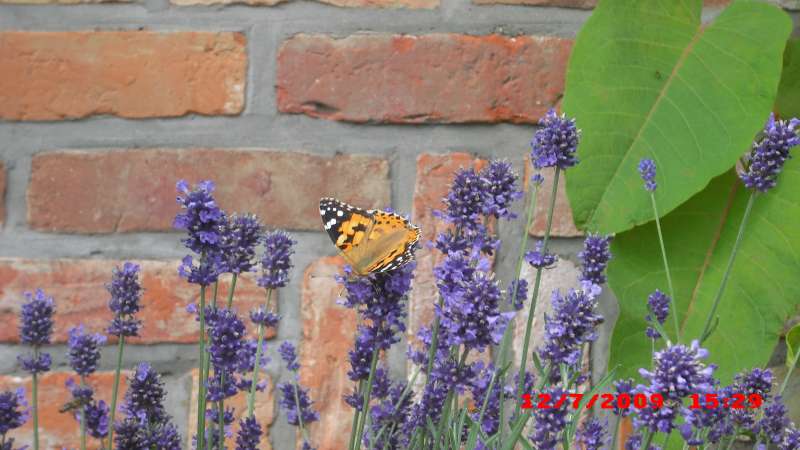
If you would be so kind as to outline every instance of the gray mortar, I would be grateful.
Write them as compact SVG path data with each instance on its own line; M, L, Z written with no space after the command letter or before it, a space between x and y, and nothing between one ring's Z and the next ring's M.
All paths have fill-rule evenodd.
M411 211L416 158L423 153L469 152L479 156L509 158L520 168L534 127L527 125L499 124L411 125L360 125L315 119L299 115L277 114L274 96L276 55L279 44L297 33L325 33L342 36L363 32L422 34L435 32L479 34L498 33L510 35L525 34L574 37L591 11L542 7L473 5L469 0L442 0L440 8L429 10L339 8L311 2L297 1L272 7L218 6L175 7L166 0L147 0L132 4L40 5L0 5L0 30L46 31L144 28L160 31L204 30L209 31L239 31L247 34L248 69L245 111L240 116L222 117L188 116L177 118L130 120L106 116L59 122L0 122L0 158L8 169L5 225L0 231L0 257L134 259L174 259L183 255L178 233L137 233L113 235L77 235L42 233L26 228L26 193L33 154L62 149L101 151L111 148L185 148L198 147L294 150L327 156L342 152L385 156L390 162L393 207L401 211ZM280 311L284 318L268 353L272 359L267 372L276 381L289 380L275 353L276 343L286 339L296 342L301 338L299 300L303 269L318 258L336 253L323 232L293 232L299 243L290 285L281 292ZM127 345L124 366L130 368L145 358L164 374L169 392L168 408L185 435L190 387L186 372L196 364L194 345ZM512 243L519 242L523 226L518 222L501 224L498 231L506 243L497 256L498 277L507 282L513 275L517 252ZM607 294L602 297L601 308L608 319L595 346L593 366L598 373L605 369L610 331L617 316L617 301ZM296 431L279 415L269 431L275 450L292 449ZM19 347L0 344L0 373L19 374L15 361ZM562 257L575 261L581 239L554 239L553 246ZM400 376L405 372L405 347L398 344L388 357L393 374ZM54 364L64 367L65 346L53 346ZM104 350L101 369L113 369L113 348ZM703 19L710 20L718 10L706 10ZM799 13L792 13L798 35Z

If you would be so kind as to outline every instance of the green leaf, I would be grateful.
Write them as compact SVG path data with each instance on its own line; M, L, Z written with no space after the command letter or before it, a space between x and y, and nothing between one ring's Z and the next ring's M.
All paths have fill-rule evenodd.
M776 103L776 111L781 118L800 117L800 39L790 39L787 43L784 54L783 70L778 90L778 97Z
M797 352L800 351L800 323L791 328L785 337L787 348L786 366L791 369L793 368L795 358L797 357Z
M581 163L567 171L567 189L574 217L580 228L604 232L620 232L652 219L649 198L641 195L642 183L636 168L641 158L650 156L658 166L659 189L656 194L662 214L669 212L703 189L711 178L729 170L747 149L757 131L763 126L773 106L781 70L782 53L791 28L790 18L776 7L758 2L737 0L708 25L700 23L701 0L607 0L600 3L578 35L567 71L564 111L577 119L582 136L578 152Z
M795 230L800 218L800 157L787 162L775 189L756 198L728 284L717 311L719 325L703 346L710 350L709 362L718 363L717 373L726 383L736 371L766 364L785 323L800 300L800 284L795 282L800 275L800 234ZM670 262L684 343L699 337L719 286L750 194L732 170L711 182L706 189L662 219L666 249ZM616 236L612 245L613 258L608 271L609 284L619 300L620 312L611 343L611 364L620 364L621 376L634 376L639 368L650 366L651 342L645 335L648 295L657 288L668 292L655 226L653 221Z

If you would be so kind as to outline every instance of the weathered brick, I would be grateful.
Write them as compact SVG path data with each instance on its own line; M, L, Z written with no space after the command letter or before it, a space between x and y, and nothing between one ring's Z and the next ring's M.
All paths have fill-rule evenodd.
M399 8L422 9L431 9L439 6L439 0L316 0L321 3L341 7L366 8ZM215 5L244 4L254 6L273 6L287 2L290 0L171 0L173 4L180 5Z
M144 149L98 152L74 151L59 151L35 155L31 165L31 178L28 190L28 222L32 228L43 231L98 233L171 230L173 218L179 209L175 201L175 182L181 178L194 182L209 178L216 182L219 203L227 211L252 212L258 214L268 226L294 229L321 230L318 203L321 196L334 196L362 207L384 207L390 203L390 185L388 179L388 162L382 158L352 155L320 156L303 153L250 150L190 149Z
M301 310L303 337L300 349L300 382L310 389L310 394L321 417L319 422L312 423L309 427L310 438L315 447L321 450L335 450L346 448L351 430L353 410L341 399L343 395L353 391L354 383L348 379L348 351L352 346L357 319L354 311L335 303L341 289L334 276L342 272L344 261L338 257L325 257L310 264L304 273Z
M269 428L275 417L274 385L269 376L262 370L259 375L262 380L266 380L267 384L264 390L256 393L256 397L254 405L254 415L261 427L263 432L258 449L272 450L269 433ZM241 419L247 417L247 393L242 391L225 401L225 409L233 408L235 420L231 436L226 437L226 448L235 448L236 434L239 428L238 424ZM197 425L197 398L199 375L198 369L193 369L189 375L191 386L191 390L187 428L186 444L185 448L193 448L192 441Z
M539 293L538 294L527 360L529 369L533 370L534 367L529 353L535 351L542 344L544 336L544 314L552 315L552 305L551 300L552 292L557 289L564 293L569 289L579 287L580 270L571 261L560 258L555 267L543 271ZM522 352L525 332L535 278L536 270L527 264L523 264L522 278L526 280L530 288L523 308L513 319L514 329L512 344L513 356L512 360L516 362L518 368Z
M71 400L71 395L65 385L68 379L79 380L73 372L49 372L40 377L39 384L39 402L40 448L45 449L80 448L80 425L69 413L62 413L58 410ZM98 372L88 377L87 383L95 389L95 398L110 404L114 373L110 372ZM0 390L24 388L28 402L31 403L31 377L0 376ZM26 445L33 449L32 434L32 420L28 420L22 427L9 433L15 440L15 448ZM123 372L120 385L119 398L122 399L127 388L127 380L128 372ZM91 449L97 449L101 446L99 441L90 437L87 441L87 447Z
M559 237L574 237L581 236L582 232L576 228L566 190L565 172L560 173L551 229L551 235ZM547 216L552 194L554 170L549 167L541 171L545 182L538 188L534 219L529 232L535 236L543 236L546 230ZM529 181L532 174L532 169L530 164L526 162L525 167L525 190L529 188Z
M563 92L565 71L572 40L555 37L441 34L418 35L360 34L338 39L330 36L301 34L290 38L281 46L278 57L277 80L278 110L287 113L301 113L320 118L357 122L406 123L516 122L532 123L558 102Z
M443 209L442 197L445 197L456 171L463 167L471 167L480 168L486 162L466 153L450 153L448 154L422 154L417 159L416 178L412 210L412 222L421 228L422 234L421 240L422 246L415 252L416 269L412 287L412 292L409 298L407 335L412 341L421 327L430 325L433 320L434 306L438 297L438 293L433 275L433 268L441 259L440 252L427 247L426 242L435 239L437 233L446 230L446 225L440 220L434 217L433 211Z
M6 180L6 172L4 163L0 160L0 228L4 224L5 216L5 202Z
M245 36L239 33L119 31L45 32L20 32L0 32L0 58L3 62L3 76L0 80L0 118L10 120L60 120L107 114L130 118L171 117L194 113L208 115L238 114L243 110L247 61Z
M121 261L62 259L37 260L6 258L0 258L0 323L7 324L0 329L0 342L18 342L18 316L20 307L24 300L23 292L41 288L56 301L57 314L55 322L54 341L61 343L66 342L69 328L82 323L90 330L102 331L106 329L112 316L108 308L109 295L105 288L111 277L112 268ZM145 290L142 299L142 310L139 315L144 324L139 338L131 338L130 343L150 344L164 342L185 343L196 342L198 327L193 315L186 311L187 304L197 301L198 288L179 278L177 273L178 261L138 261L142 268L141 280ZM256 286L254 274L242 278L237 284L234 307L241 312L247 312L264 302L264 290ZM220 285L220 292L227 296L227 276ZM273 296L273 306L278 303Z

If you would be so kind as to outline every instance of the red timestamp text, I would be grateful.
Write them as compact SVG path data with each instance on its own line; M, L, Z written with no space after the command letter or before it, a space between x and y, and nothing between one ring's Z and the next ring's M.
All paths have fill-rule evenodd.
M615 394L594 394L590 396L579 393L567 393L557 396L547 393L522 395L521 409L559 409L566 406L575 409L590 409L596 407L603 409L642 409L647 408L658 409L664 406L664 397L661 393L646 394L642 393L632 394L627 393ZM693 409L713 409L717 408L744 409L755 409L760 407L764 401L759 394L746 395L742 394L733 394L729 396L722 397L715 394L693 394L689 396L690 402L689 407Z

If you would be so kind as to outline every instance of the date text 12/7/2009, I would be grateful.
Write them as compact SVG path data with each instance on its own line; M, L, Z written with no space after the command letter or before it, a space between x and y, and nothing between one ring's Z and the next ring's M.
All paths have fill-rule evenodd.
M664 397L661 393L646 394L642 393L630 394L626 393L616 394L594 394L590 397L580 393L566 393L556 396L549 393L541 393L537 394L522 394L521 409L559 409L566 406L575 409L591 409L595 407L602 409L642 409L647 408L658 409L664 406ZM763 400L759 393L747 395L741 393L737 393L725 396L709 393L710 394L691 394L689 408L694 409L714 409L718 408L741 409L756 409L762 406Z

